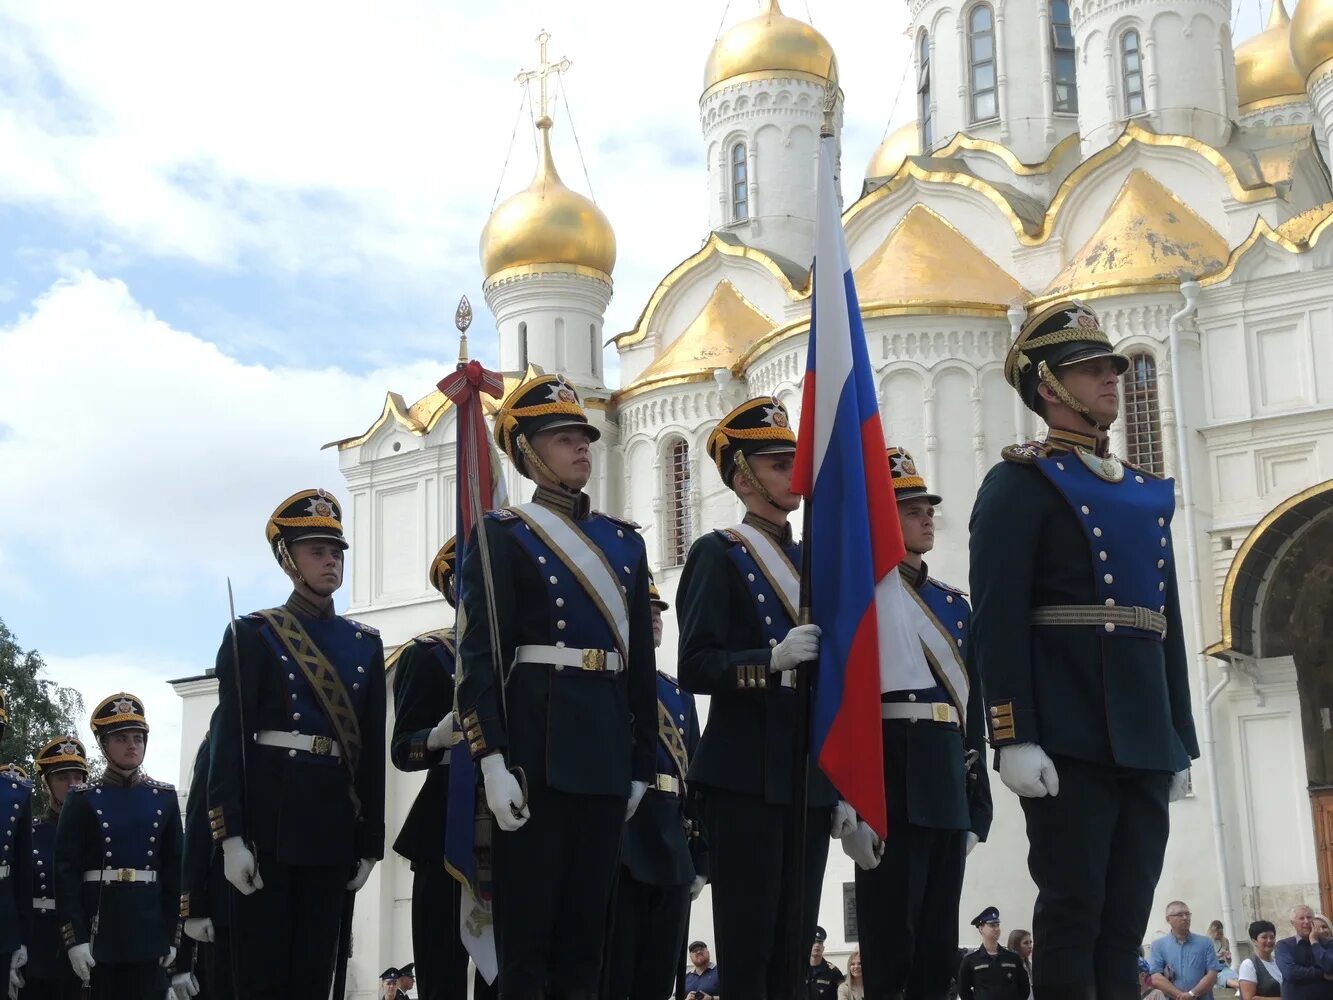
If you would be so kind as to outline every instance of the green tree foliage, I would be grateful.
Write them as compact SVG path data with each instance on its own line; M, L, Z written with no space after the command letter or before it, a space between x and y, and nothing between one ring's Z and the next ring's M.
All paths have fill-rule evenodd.
M36 783L37 776L33 762L36 753L45 742L58 735L75 734L87 744L87 739L76 731L77 721L84 709L82 696L74 689L62 686L43 676L46 665L37 650L23 650L12 633L0 619L0 686L7 698L9 724L0 747L0 763L19 763Z

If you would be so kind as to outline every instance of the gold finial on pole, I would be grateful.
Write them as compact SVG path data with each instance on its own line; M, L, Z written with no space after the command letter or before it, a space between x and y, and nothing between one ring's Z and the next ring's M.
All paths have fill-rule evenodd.
M568 71L573 65L567 57L555 63L548 62L547 45L551 34L543 29L536 38L539 48L539 61L537 69L520 71L516 77L516 83L525 84L536 78L539 83L539 112L538 127L547 127L551 124L547 82L550 74Z
M468 299L465 294L460 301L455 314L455 324L460 333L460 342L458 362L458 367L465 367L469 360L468 354L467 331L472 321L472 309Z

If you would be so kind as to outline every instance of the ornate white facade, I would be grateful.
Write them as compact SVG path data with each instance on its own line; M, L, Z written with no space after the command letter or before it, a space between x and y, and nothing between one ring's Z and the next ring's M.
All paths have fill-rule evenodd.
M1319 900L1318 848L1307 787L1333 783L1319 758L1333 749L1311 691L1333 691L1333 666L1312 664L1280 602L1300 601L1282 581L1333 500L1333 413L1333 187L1321 148L1333 111L1327 0L1303 0L1292 25L1274 12L1264 58L1301 48L1310 93L1285 93L1295 69L1255 70L1250 49L1233 50L1226 4L1215 0L1076 0L1068 6L991 0L995 114L976 118L976 57L987 45L968 32L974 5L909 0L912 37L929 37L918 145L931 155L884 157L893 173L869 178L843 217L889 440L911 450L933 489L943 495L932 574L966 587L968 517L977 485L1004 445L1040 432L1001 375L1001 361L1027 306L1065 295L1087 299L1134 366L1125 381L1127 417L1112 433L1115 451L1191 481L1174 528L1188 648L1194 651L1194 711L1206 744L1190 798L1172 807L1173 830L1157 904L1181 896L1201 918L1223 918L1233 942L1256 915L1277 919L1290 900ZM683 542L740 516L703 447L714 422L743 398L765 392L782 398L798 420L808 321L815 145L831 64L829 43L767 2L764 13L723 34L709 58L699 112L709 176L707 243L661 279L634 328L615 336L623 386L607 390L595 345L611 287L609 265L592 266L596 246L553 256L548 248L580 246L569 232L487 278L486 298L500 329L502 366L514 372L534 363L572 375L601 428L593 504L641 523L661 591L673 601ZM349 613L380 627L389 648L452 617L425 579L430 557L454 530L453 412L437 391L410 405L393 392L367 432L339 443L352 545ZM996 903L1008 927L1029 926L1035 892L1022 862L1027 848L1018 802L995 778L996 821L989 840L970 856L961 918ZM410 872L393 856L380 866L358 902L357 986L366 997L374 970L407 957ZM820 917L834 954L848 950L842 893L852 865L833 848ZM1067 16L1074 47L1077 111L1056 111L1064 44L1054 33ZM389 784L389 829L400 825L419 782L395 771ZM692 935L712 938L707 893L695 908ZM671 670L676 634L671 612L658 662ZM525 499L530 488L508 471L510 495ZM198 732L186 727L187 760Z

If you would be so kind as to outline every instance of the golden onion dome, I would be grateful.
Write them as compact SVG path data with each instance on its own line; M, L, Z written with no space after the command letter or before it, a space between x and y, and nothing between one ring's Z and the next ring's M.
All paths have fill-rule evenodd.
M539 160L535 176L528 187L505 200L494 210L482 232L480 243L481 265L488 280L504 270L519 267L557 270L571 266L589 269L609 279L616 260L616 243L613 230L604 213L589 199L565 186L556 171L550 145L551 118L543 116L536 122L539 133Z
M1333 0L1299 0L1290 28L1290 49L1293 61L1304 83L1312 74L1333 57Z
M1283 0L1273 0L1270 16L1265 30L1248 39L1234 50L1239 103L1242 109L1261 103L1280 103L1285 99L1303 99L1305 95L1304 78L1297 69L1291 55L1291 23Z
M878 147L870 160L865 173L865 179L892 176L896 173L908 157L921 154L917 121L911 121L901 126L890 133Z
M777 0L764 0L764 11L757 16L735 24L718 38L709 54L704 73L704 91L726 80L752 73L797 73L823 80L837 80L836 61L832 47L824 37L809 24L783 14Z

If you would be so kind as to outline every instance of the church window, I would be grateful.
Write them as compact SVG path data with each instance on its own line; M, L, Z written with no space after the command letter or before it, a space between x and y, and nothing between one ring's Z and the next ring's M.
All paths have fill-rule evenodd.
M669 566L678 566L684 564L692 539L691 492L692 479L688 444L684 439L676 438L669 445L666 452L664 489L663 493L665 521L663 563Z
M595 376L600 377L600 363L601 359L600 346L596 325L590 323L589 328L590 356L590 370Z
M1154 358L1150 353L1140 352L1130 356L1130 367L1124 376L1123 387L1125 402L1125 423L1128 461L1158 475L1163 474L1163 454L1158 392L1157 372Z
M1050 0L1050 21L1054 98L1054 111L1058 113L1076 113L1078 109L1076 78L1076 52L1070 17L1068 0Z
M930 63L930 42L928 34L923 31L920 35L917 90L918 94L918 112L921 134L921 149L927 153L933 145L933 120L931 112Z
M732 147L730 160L731 178L731 214L733 222L743 222L749 218L748 205L748 166L746 146L744 142L737 142Z
M520 322L518 326L519 352L519 369L526 370L528 363L528 331L526 322Z
M1141 45L1138 30L1131 30L1125 32L1121 39L1121 57L1125 110L1126 116L1141 114L1145 109Z
M988 4L981 3L973 7L968 18L968 32L970 79L971 121L976 122L995 118L998 113L994 17L992 9Z

